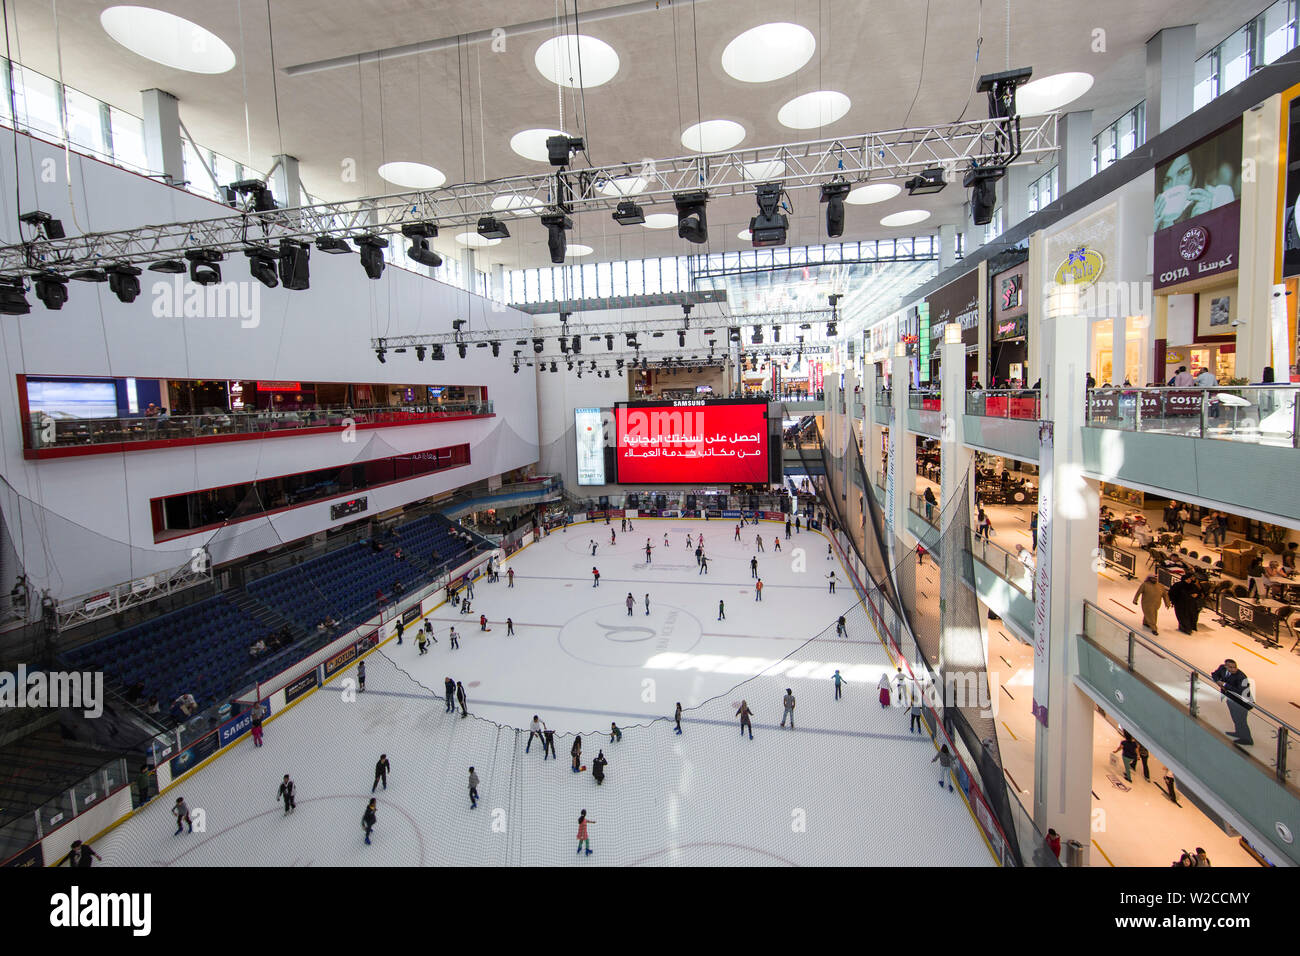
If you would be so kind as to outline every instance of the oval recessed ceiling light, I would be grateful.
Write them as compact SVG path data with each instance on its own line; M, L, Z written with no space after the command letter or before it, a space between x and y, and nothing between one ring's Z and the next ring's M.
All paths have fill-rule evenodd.
M172 68L202 74L217 74L229 71L236 63L235 55L229 46L213 33L190 21L160 10L141 6L121 5L106 8L100 15L101 25L111 38L129 50L145 58Z
M492 201L491 208L495 211L510 211L520 215L533 215L545 205L541 200L531 197L516 195L504 195L495 197Z
M592 88L606 83L617 74L620 64L618 54L608 43L587 35L566 35L547 40L538 47L534 59L537 70L549 81L567 88Z
M635 195L645 190L648 184L647 180L643 177L637 176L627 176L608 179L597 186L597 190L602 194L608 197L618 198Z
M414 189L431 189L439 187L446 182L446 177L440 170L426 164L410 162L390 162L379 166L378 173L383 179L397 186Z
M893 198L901 193L901 187L893 183L882 182L863 185L852 189L846 199L849 204L864 205L882 202Z
M897 227L913 225L926 220L932 215L929 210L914 209L899 212L885 216L880 220L881 226L892 227Z
M753 181L764 181L781 176L785 171L786 167L783 161L777 160L771 160L747 163L742 166L742 178Z
M527 159L539 162L549 163L549 157L546 145L546 139L553 136L568 135L562 131L553 129L534 128L521 131L511 137L510 146L515 153Z
M676 214L670 213L654 213L646 216L643 226L649 229L664 229L676 227L678 220Z
M699 152L714 152L730 149L744 140L746 132L742 125L733 121L721 119L714 119L695 124L684 131L680 140L686 148Z
M468 247L477 248L492 246L499 244L502 240L498 238L489 238L482 236L475 232L464 232L455 236L456 241L461 244Z
M808 93L794 98L782 106L778 112L778 120L784 126L795 129L811 129L831 124L846 115L852 105L848 96L838 91L822 90Z
M753 83L766 82L786 77L796 72L812 58L816 48L815 36L807 29L797 24L781 22L760 25L742 33L728 43L722 54L722 67L727 74L737 80Z
M1059 109L1083 95L1090 89L1094 81L1092 74L1082 72L1065 72L1030 81L1016 90L1016 109L1020 115L1039 115Z
M593 247L587 245L571 243L567 245L565 253L566 257L579 257L589 255L594 251Z

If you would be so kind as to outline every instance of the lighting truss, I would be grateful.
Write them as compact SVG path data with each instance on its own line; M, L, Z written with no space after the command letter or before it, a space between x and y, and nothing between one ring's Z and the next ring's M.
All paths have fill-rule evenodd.
M837 176L855 184L871 181L902 180L925 169L994 165L999 161L998 144L1006 142L1013 118L972 120L765 147L700 154L653 161L538 174L261 212L235 212L223 217L88 234L56 240L37 238L28 242L0 247L0 274L15 275L51 271L63 274L108 263L143 265L153 261L183 257L185 250L206 249L235 254L252 244L269 244L281 239L308 241L324 236L395 235L408 223L425 223L445 228L474 228L481 217L492 216L506 220L549 210L573 215L595 211L612 211L623 197L600 192L612 180L629 177L646 179L646 188L634 197L640 206L673 209L673 193L707 190L712 201L729 196L752 196L755 183L744 174L754 163L781 164L784 174L769 178L789 190L819 187ZM1021 153L1015 164L1035 163L1058 149L1057 113L1020 121Z
M580 323L572 321L561 324L536 325L513 329L458 330L447 332L377 338L372 339L371 348L385 347L391 349L463 342L468 343L497 340L544 338L620 334L660 331L675 332L686 324L689 332L701 332L707 328L713 328L720 347L726 346L727 327L745 325L792 325L825 323L837 317L830 308L814 309L704 317L696 316L688 320L680 316L667 318L612 321L601 323Z

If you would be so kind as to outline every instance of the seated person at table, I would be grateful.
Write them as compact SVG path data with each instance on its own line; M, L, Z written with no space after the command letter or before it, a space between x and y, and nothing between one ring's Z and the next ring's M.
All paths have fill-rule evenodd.
M1288 583L1287 578L1283 573L1279 562L1274 561L1269 564L1262 575L1265 595L1270 597L1274 592L1280 597L1283 587Z
M1297 548L1300 548L1297 542L1289 542L1285 551L1281 553L1281 564L1288 572L1295 572L1297 565Z

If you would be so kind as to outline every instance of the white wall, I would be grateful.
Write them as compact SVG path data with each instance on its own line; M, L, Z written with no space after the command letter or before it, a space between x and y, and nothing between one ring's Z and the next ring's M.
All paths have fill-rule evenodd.
M211 534L154 544L150 498L468 442L473 464L368 492L371 513L537 462L538 413L533 369L511 370L512 338L503 337L500 358L492 358L489 349L469 349L467 359L418 363L412 351L379 364L370 346L371 337L449 331L452 319L468 318L470 330L531 328L532 318L427 278L389 266L380 281L367 280L356 256L327 256L312 249L310 290L266 289L249 278L245 257L231 255L223 264L223 279L247 283L259 306L252 319L175 317L159 309L153 283L170 284L171 276L145 272L137 301L121 304L105 285L72 282L64 309L50 312L31 294L32 314L0 321L3 385L0 389L0 452L6 484L0 487L0 508L34 588L65 597L176 566ZM245 379L486 385L497 417L482 420L359 431L353 444L337 435L285 437L191 448L165 449L39 461L24 460L15 376L23 373L189 379ZM20 213L39 208L61 219L69 235L156 223L227 215L227 208L73 153L71 205L61 149L20 136ZM210 545L219 562L329 527L327 502L229 526ZM0 154L0 234L10 243L15 235L13 150Z

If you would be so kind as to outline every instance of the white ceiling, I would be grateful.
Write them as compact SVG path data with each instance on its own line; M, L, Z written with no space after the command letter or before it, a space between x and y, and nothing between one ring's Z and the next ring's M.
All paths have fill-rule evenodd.
M1162 27L1197 22L1198 50L1204 50L1260 11L1264 0L1093 0L1084 8L1058 0L1011 0L1010 40L1001 0L709 0L665 2L645 12L587 22L580 17L617 5L619 0L595 0L579 7L580 31L612 45L622 62L615 77L585 93L585 124L581 97L542 78L533 62L538 46L565 28L512 33L512 25L556 17L555 0L317 0L155 1L154 5L195 22L225 40L238 58L234 70L213 76L184 72L141 58L111 40L99 23L104 0L58 0L39 0L17 0L9 6L13 59L51 76L71 86L138 115L141 90L157 86L179 97L183 121L201 144L260 170L280 151L299 157L305 187L324 201L395 191L376 171L386 161L432 164L454 182L547 171L509 150L510 136L529 127L554 127L585 134L592 161L602 164L682 155L681 132L701 119L729 119L746 127L745 148L985 115L984 96L969 97L975 75L1029 65L1037 76L1075 70L1092 73L1097 82L1071 109L1093 109L1098 128L1143 98L1146 40ZM745 248L738 236L755 210L752 201L739 198L711 203L709 246L689 245L672 231L617 226L604 213L579 217L569 241L594 247L587 261ZM740 83L722 70L722 49L743 30L771 21L797 22L812 32L818 43L811 61L791 76L765 83ZM961 221L964 190L951 187L936 196L894 199L872 206L849 206L845 240L906 235ZM289 66L500 27L505 43L454 43L444 50L303 75L286 74ZM846 116L824 129L791 131L776 120L780 107L796 96L821 89L842 91L853 101ZM529 219L512 225L513 238L477 253L479 267L498 261L510 268L548 263L544 229ZM824 222L814 191L795 192L790 244L824 242ZM922 225L893 230L879 225L880 217L912 207L933 212ZM451 253L460 248L446 235L434 244ZM1104 52L1095 52L1098 31L1104 31ZM343 175L355 163L355 182Z

